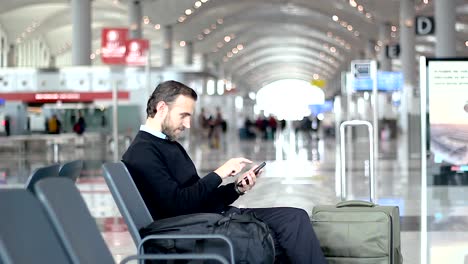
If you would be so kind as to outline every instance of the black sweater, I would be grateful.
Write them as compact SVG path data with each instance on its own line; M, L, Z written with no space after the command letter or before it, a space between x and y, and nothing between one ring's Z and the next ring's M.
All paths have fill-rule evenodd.
M139 131L131 145L125 153L122 160L127 167L137 187L151 214L155 220L175 216L193 213L220 213L229 205L236 200L239 196L235 190L233 183L221 186L222 178L213 171L201 179L198 175L195 166L185 150L178 142L162 139L143 131Z

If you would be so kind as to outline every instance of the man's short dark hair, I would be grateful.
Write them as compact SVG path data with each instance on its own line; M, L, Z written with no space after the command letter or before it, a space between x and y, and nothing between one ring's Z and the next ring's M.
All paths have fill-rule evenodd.
M176 81L170 80L171 81L166 81L159 84L155 89L149 99L147 103L147 107L146 111L147 113L147 117L154 117L157 111L156 107L159 102L163 101L169 105L174 102L179 95L190 97L196 101L198 96L194 90L186 85Z

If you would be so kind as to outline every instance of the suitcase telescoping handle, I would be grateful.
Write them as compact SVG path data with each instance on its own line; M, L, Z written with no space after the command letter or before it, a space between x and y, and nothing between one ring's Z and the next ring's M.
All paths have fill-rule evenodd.
M346 197L346 186L347 188L346 179L346 166L345 135L345 128L349 126L351 127L362 126L366 126L368 130L369 140L369 160L370 166L366 166L369 170L369 185L370 195L369 199L371 203L374 203L375 197L375 193L374 184L375 180L374 171L374 149L373 147L374 143L373 128L371 123L367 121L363 120L349 120L341 123L340 128L340 150L341 172L341 200L344 201Z

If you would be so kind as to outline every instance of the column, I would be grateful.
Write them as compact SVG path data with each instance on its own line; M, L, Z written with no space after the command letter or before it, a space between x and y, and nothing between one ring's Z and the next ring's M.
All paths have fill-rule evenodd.
M403 145L404 147L403 154L409 154L408 158L417 158L420 152L420 132L419 98L417 98L419 90L416 84L416 73L415 44L415 27L414 23L415 17L415 0L402 0L400 3L400 25L401 57L402 72L404 81L403 88L403 92L401 100L400 119L400 126L406 138L403 140L408 143ZM407 166L402 162L402 167ZM405 163L405 160L400 161Z
M7 55L7 67L16 67L17 65L17 58L18 54L17 53L17 49L14 44L10 44L9 47L9 49Z
M207 53L203 53L202 55L201 62L201 70L204 71L208 71L208 55Z
M366 51L364 50L360 50L358 54L358 58L357 59L361 60L365 60L366 58Z
M371 40L371 39L367 41L366 45L365 56L366 54L366 59L370 59L370 60L375 58L375 40Z
M83 65L91 65L91 61L90 57L91 51L91 0L71 0L72 10L72 66Z
M389 45L390 33L390 23L386 22L382 22L384 23L379 24L379 41L380 41L382 45L378 56L378 60L380 65L380 70L385 71L391 71L391 60L387 57L386 52L386 46Z
M456 57L456 34L455 30L456 8L455 0L435 0L435 22L436 44L436 57Z
M185 64L190 66L193 65L193 59L194 51L193 42L191 41L187 41L186 44L185 60Z
M171 25L166 25L164 29L163 36L163 44L162 57L161 55L162 61L162 65L163 67L172 66L172 51L173 33L173 29Z
M401 61L404 83L404 96L402 96L402 109L401 113L405 116L412 111L410 110L416 106L411 106L411 101L413 98L415 87L415 71L416 67L415 54L415 32L414 23L415 15L414 0L402 0L400 3L400 27L401 33L400 37L401 45ZM403 131L407 131L407 121L401 124Z
M132 38L142 38L142 4L140 0L132 0L128 2L129 8L129 37Z

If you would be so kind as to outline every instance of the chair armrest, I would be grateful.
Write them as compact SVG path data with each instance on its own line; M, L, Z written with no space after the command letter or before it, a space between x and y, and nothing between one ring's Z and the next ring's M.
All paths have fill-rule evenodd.
M233 245L229 238L223 235L217 234L202 234L198 235L188 234L170 234L166 235L149 235L143 238L141 241L138 246L138 253L142 255L142 251L143 245L144 243L149 240L162 239L176 239L174 240L181 239L219 239L225 241L229 248L230 254L230 260L232 264L234 264L235 263L234 258L234 254Z
M120 264L124 264L130 261L135 260L177 260L175 259L182 260L209 260L207 259L219 261L222 264L229 264L229 262L223 257L219 255L213 254L187 254L183 253L185 254L155 254L139 255L135 255L129 256L123 259L120 263Z

